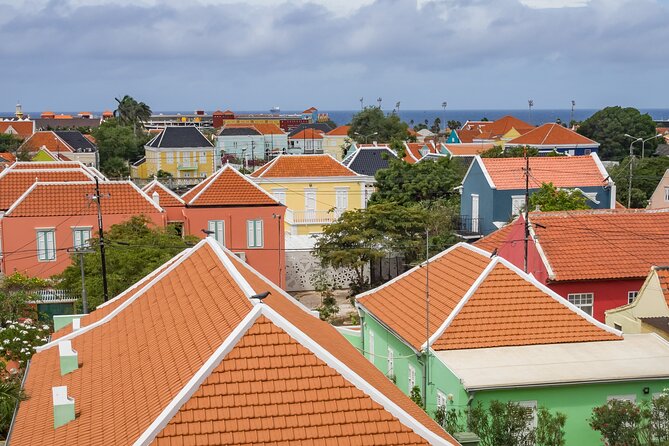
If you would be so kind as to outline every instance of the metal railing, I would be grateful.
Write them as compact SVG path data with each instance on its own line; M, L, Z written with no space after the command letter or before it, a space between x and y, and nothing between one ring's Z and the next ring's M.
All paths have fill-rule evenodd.
M73 296L65 290L51 289L41 289L34 292L37 298L29 303L67 303L76 301L78 298L77 296Z
M454 231L458 234L462 236L476 236L481 235L483 219L479 217L477 218L473 218L468 215L458 215L452 217L452 226Z

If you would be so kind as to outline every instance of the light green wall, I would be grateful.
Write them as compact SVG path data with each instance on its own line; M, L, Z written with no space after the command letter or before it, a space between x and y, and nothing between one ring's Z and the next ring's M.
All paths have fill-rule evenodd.
M361 332L358 330L354 330L350 328L346 327L335 327L339 333L343 335L354 347L360 351L362 351L362 341Z

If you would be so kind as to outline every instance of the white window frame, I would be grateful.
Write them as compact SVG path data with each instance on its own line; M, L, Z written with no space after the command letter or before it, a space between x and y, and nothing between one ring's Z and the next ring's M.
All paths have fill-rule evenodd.
M368 352L370 363L371 361L373 365L375 361L375 343L374 332L370 330L369 333L369 352Z
M166 163L171 164L175 163L174 162L174 154L172 151L168 151L165 153Z
M416 385L416 371L415 367L411 364L408 364L408 391L411 392L412 390Z
M614 400L623 401L628 401L633 403L636 404L636 394L626 394L622 395L611 395L607 396L607 402Z
M213 232L212 236L221 246L225 246L225 220L209 220L208 223L208 230Z
M201 151L200 154L199 162L202 164L206 164L207 162L207 152L205 151Z
M525 195L512 195L511 198L511 212L512 216L518 216L522 210L525 204Z
M628 294L628 304L630 304L634 302L634 301L638 296L639 291L628 291L627 296Z
M345 211L348 209L349 203L349 187L335 187L335 212L337 216L341 215Z
M591 316L593 316L594 310L594 292L583 292L581 293L569 293L567 296L567 300L575 306ZM590 298L590 303L584 303L583 300L589 298ZM589 308L589 311L586 310Z
M51 262L56 260L56 239L55 228L41 228L36 230L37 257L39 262Z
M92 227L88 226L89 227L72 227L73 237L73 249L85 249L90 247L89 241L92 237Z
M448 398L446 394L440 390L437 390L436 399L436 404L437 408L442 407L446 407L448 402Z
M665 186L664 191L665 192L664 196L664 200L668 202L669 202L669 186Z
M305 210L305 214L310 215L314 215L316 211L317 205L317 190L314 188L305 188L304 190L305 204L304 208ZM313 206L311 208L310 205L311 200L313 202Z
M264 227L262 219L256 219L252 220L247 220L247 248L262 248L264 245Z
M286 193L287 189L285 188L272 188L272 193L279 203L283 204L281 205L286 205Z
M387 348L387 375L389 376L393 376L395 375L394 364L394 353L393 349L389 346Z

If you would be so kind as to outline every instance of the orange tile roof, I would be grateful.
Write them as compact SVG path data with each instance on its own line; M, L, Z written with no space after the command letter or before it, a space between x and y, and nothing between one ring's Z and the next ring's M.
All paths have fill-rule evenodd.
M288 138L292 140L303 139L322 139L324 135L322 131L315 129L311 128L307 128Z
M667 306L669 306L669 267L655 267L657 274L660 283L661 289L665 299Z
M348 134L350 127L349 125L341 125L343 126L339 126L327 133L328 136L348 136Z
M5 215L5 217L34 217L91 215L97 214L97 208L88 197L95 194L95 183L91 181L85 182L37 182L20 199L15 202ZM109 181L99 183L100 193L106 197L101 200L102 213L106 215L117 214L137 215L158 213L162 210L156 206L150 198L129 181L123 181L113 182Z
M315 107L311 107L307 109L302 112L304 114L308 114L312 113L318 110Z
M460 139L461 143L473 143L474 139L480 139L482 134L481 130L477 128L472 128L470 129L463 129L457 130L457 134L459 139Z
M546 123L525 133L518 137L513 139L506 144L511 145L521 145L540 146L544 145L551 146L577 146L581 145L598 146L598 143L563 126L555 123Z
M444 144L447 150L454 156L473 156L481 154L481 153L494 147L496 145L493 143L461 143L457 144Z
M555 281L595 280L629 278L645 278L653 265L669 265L669 209L659 210L619 210L615 209L555 212L531 212L530 219L534 232L549 264L549 279Z
M213 175L210 175L209 177L197 184L192 188L181 195L182 200L187 203L191 200L213 179Z
M250 176L256 178L281 178L304 177L353 177L358 176L355 172L345 166L331 156L326 154L320 155L280 155L251 174Z
M211 181L201 187L196 194L189 194L188 206L276 206L281 205L273 197L259 187L254 183L228 164L211 177Z
M20 170L27 169L31 170L42 169L46 170L63 169L79 169L86 170L86 167L81 163L77 161L20 161L11 166L13 170Z
M6 152L0 152L0 163L3 164L10 164L16 161L16 157L12 153Z
M160 207L184 207L185 203L180 197L156 179L146 185L141 189L151 198L153 198L153 192L158 192Z
M60 377L57 343L49 344L34 355L24 386L31 397L20 404L12 434L12 445L53 444L130 444L141 438L156 444L270 444L294 444L301 439L303 444L428 444L427 437L435 444L458 444L410 400L331 326L321 321L232 255L207 238L177 259L138 292L115 303L116 310L92 325L83 320L81 330L66 335L79 355L80 369ZM57 429L53 429L51 386L68 385L68 394L74 398L78 418ZM273 294L254 307L247 296L269 289Z
M531 124L509 115L507 115L484 126L483 125L484 131L488 133L490 138L497 139L504 135L512 129L516 129L519 133L522 129L530 129L535 128Z
M40 170L28 170L19 168L15 168L16 164L4 170L0 176L0 210L6 210L10 208L14 202L32 186L36 181L47 182L60 181L58 182L75 181L93 181L92 177L81 169Z
M497 230L474 242L473 245L485 251L492 253L496 249L501 248L503 244L507 241L511 232L513 228L513 224L508 224Z
M441 350L609 340L623 339L607 330L604 325L580 312L556 294L499 257L490 258L487 253L465 244L460 244L434 257L429 263L430 285L430 320L431 346L436 350ZM425 264L376 289L358 296L358 303L416 350L422 349L425 344Z
M72 148L52 131L38 131L33 134L27 139L24 142L21 146L20 150L26 150L30 152L37 152L41 147L45 147L50 151L54 153L61 152L73 152Z
M419 143L405 142L404 146L405 152L404 161L412 165L424 157L420 150L427 147L427 153L439 153L435 146L428 142Z
M0 120L0 133L14 133L18 138L24 139L28 137L34 133L34 121L24 120L19 121L17 120Z
M256 129L259 133L264 134L278 134L282 135L286 133L277 125L270 123L264 123L266 124L258 123L249 124L239 123L229 123L225 125L225 128L252 128Z
M606 185L607 174L596 155L581 156L529 157L530 173L530 187L539 187L544 183L552 183L556 187L569 187L602 186ZM495 188L499 190L520 189L525 189L525 179L524 174L525 162L524 158L478 158L491 178Z

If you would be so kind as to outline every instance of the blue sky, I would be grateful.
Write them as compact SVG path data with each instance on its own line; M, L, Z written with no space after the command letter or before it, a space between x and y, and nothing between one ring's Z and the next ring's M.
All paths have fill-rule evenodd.
M155 110L265 109L277 105L284 109L301 109L314 105L321 109L357 109L361 95L371 102L380 95L388 105L400 100L403 109L438 109L445 99L451 109L525 108L530 97L538 108L567 108L573 98L582 109L621 105L649 108L669 107L663 87L669 75L666 46L669 39L669 6L666 0L297 0L0 0L0 79L3 85L0 110L11 111L19 99L26 110L78 111L114 108L113 98L128 94L149 104Z

